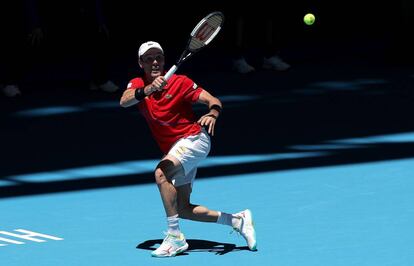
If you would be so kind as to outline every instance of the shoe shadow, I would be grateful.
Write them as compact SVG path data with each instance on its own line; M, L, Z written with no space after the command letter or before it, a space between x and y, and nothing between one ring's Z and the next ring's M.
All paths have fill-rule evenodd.
M193 239L186 239L189 246L188 250L178 255L188 255L189 252L211 252L217 255L223 255L232 252L244 250L250 250L247 246L242 247L238 247L234 244L216 242L212 241ZM154 246L162 243L163 239L157 239L155 240L148 240L137 245L137 249L153 250L157 249Z

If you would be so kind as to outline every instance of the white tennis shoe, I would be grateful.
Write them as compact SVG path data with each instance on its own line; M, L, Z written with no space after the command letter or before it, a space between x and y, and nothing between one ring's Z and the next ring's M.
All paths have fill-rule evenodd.
M279 56L273 56L269 58L264 58L262 67L265 69L279 71L283 71L288 70L291 66L287 63L282 60Z
M93 90L100 90L111 93L118 91L120 88L114 83L110 80L108 80L108 81L102 84L98 85L92 82L90 85L90 89Z
M245 210L235 214L235 216L242 218L240 223L239 228L234 228L234 230L241 234L246 241L248 246L250 250L257 250L257 247L256 234L253 222L252 212L248 209Z
M184 235L182 233L178 236L168 233L164 233L166 234L166 236L161 245L155 250L150 254L154 257L162 258L165 257L172 257L187 250L189 246L185 239Z
M22 94L17 85L6 85L6 86L2 88L3 94L8 97L15 97Z
M245 74L250 73L255 71L255 68L247 63L247 62L244 57L241 58L233 61L233 70L241 74Z

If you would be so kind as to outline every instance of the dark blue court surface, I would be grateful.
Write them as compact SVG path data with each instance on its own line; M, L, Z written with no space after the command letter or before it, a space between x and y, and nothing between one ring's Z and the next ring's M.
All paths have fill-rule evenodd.
M413 265L414 179L414 96L414 69L355 58L343 58L310 62L292 61L293 68L284 74L260 71L252 75L244 76L224 71L191 72L195 80L223 100L224 112L218 123L211 154L200 166L192 197L193 202L226 212L237 212L249 207L253 212L258 237L258 252L249 251L242 237L221 225L182 221L181 226L190 246L189 250L175 259L152 259L149 253L161 243L166 225L164 213L152 172L160 156L143 118L133 109L118 108L120 93L110 94L91 92L76 84L54 82L44 87L36 85L19 99L1 99L0 242L0 264L9 266L86 265L313 265L345 266ZM197 111L200 115L205 109L197 105Z

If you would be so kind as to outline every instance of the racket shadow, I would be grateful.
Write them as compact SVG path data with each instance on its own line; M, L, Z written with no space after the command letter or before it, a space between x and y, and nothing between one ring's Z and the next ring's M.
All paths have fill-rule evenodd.
M215 255L224 255L230 252L233 252L245 250L249 251L248 246L238 247L234 244L216 242L212 241L195 239L186 239L189 246L188 250L178 255L190 255L187 253L196 252L208 252L215 253ZM136 249L152 250L156 249L155 245L162 243L163 239L157 239L155 240L148 240L137 245Z

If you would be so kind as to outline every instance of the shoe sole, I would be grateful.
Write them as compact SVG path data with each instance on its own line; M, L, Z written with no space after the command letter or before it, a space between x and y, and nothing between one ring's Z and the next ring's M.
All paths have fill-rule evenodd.
M248 209L245 211L250 218L252 229L253 227L253 231L254 245L250 248L249 246L249 249L253 251L257 250L256 232L256 231L254 227L254 224L252 212Z
M162 256L155 254L151 253L152 257L160 258L164 258L173 257L187 250L189 246L187 242L185 245L178 249L177 250L176 252L172 253L167 256Z

